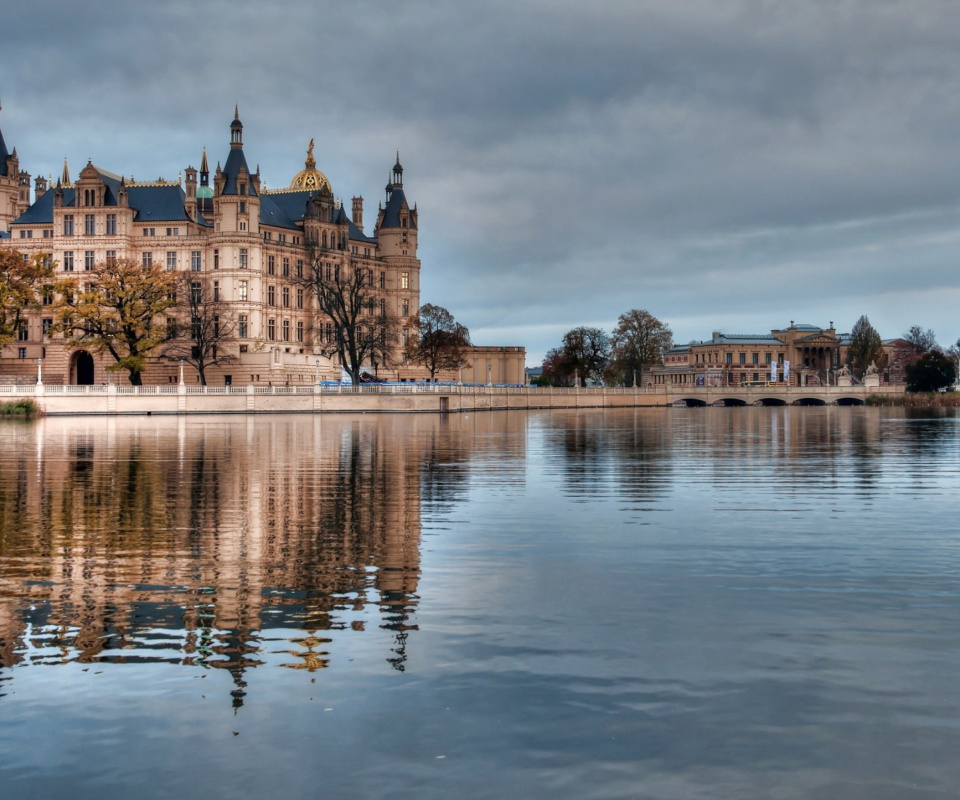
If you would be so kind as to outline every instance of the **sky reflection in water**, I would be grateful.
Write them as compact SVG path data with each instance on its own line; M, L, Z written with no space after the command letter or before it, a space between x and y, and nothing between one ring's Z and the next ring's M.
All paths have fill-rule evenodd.
M960 430L957 418L847 407L402 416L59 420L0 425L0 790L15 797L205 797L282 791L360 797L952 797L959 782L960 718L957 512Z

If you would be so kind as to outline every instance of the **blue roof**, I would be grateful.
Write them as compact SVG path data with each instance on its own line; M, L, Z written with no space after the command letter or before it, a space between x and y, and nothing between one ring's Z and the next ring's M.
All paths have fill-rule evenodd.
M189 221L185 206L185 193L178 184L153 186L127 186L129 206L135 210L134 221L145 222ZM52 224L55 190L48 190L18 218L14 220L14 224ZM107 188L104 197L104 205L116 207L119 190L119 181L114 177L100 173ZM76 198L76 190L72 188L62 189L64 206L73 208ZM200 219L200 223L209 227L208 221Z
M241 167L245 169L249 177L250 171L247 165L243 151L241 147L231 147L230 151L223 169L223 174L226 180L222 194L227 195L237 195L237 180ZM246 186L246 196L256 196L256 191L253 185L253 181L248 179Z
M2 134L0 130L0 176L7 176L7 159L9 156Z
M394 188L391 193L379 228L400 228L400 217L401 209L405 207L409 208L402 189L400 188ZM409 227L416 228L416 224L412 214L409 223Z
M348 220L349 239L352 241L357 241L365 243L377 244L378 240L376 238L365 235L353 222Z
M311 189L301 191L284 192L273 194L262 194L260 200L260 224L293 229L298 229L296 222L303 219L307 201L313 193Z

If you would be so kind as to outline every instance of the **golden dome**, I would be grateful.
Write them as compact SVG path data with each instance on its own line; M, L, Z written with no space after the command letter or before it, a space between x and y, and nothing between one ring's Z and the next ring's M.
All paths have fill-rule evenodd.
M291 182L290 189L311 190L321 190L325 188L329 191L332 191L328 180L324 174L316 169L316 162L313 155L314 141L312 138L308 147L304 170L298 173Z

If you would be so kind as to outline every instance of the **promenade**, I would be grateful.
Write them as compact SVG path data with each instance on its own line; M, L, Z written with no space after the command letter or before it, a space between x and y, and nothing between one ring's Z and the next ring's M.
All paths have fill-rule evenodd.
M0 385L0 403L31 397L45 415L233 414L256 413L423 413L566 408L608 408L674 406L862 405L870 394L903 394L903 387L747 387L735 388L625 387L569 388L434 384L406 384L346 386L321 384L305 386L201 386L182 384L137 387L112 384L88 386Z

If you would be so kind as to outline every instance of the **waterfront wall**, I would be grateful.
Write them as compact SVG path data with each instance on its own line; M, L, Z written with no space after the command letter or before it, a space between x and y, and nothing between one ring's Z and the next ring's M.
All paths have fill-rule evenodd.
M671 387L619 388L562 388L477 386L418 384L345 386L269 387L249 385L245 387L167 385L138 387L110 385L80 386L0 386L0 400L31 397L45 415L103 415L277 413L422 413L565 408L601 408L650 407L689 403L703 405L811 404L862 403L870 394L901 394L903 387L786 387L779 389L748 387L733 389L686 389Z

